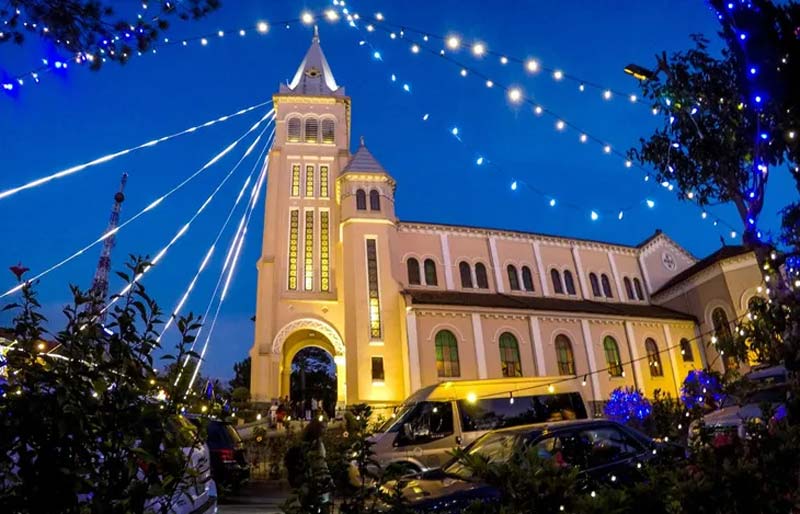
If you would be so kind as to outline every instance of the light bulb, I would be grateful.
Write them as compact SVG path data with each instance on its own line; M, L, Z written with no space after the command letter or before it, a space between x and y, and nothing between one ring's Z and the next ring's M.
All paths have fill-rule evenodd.
M511 189L512 191L516 191L518 186L517 181L513 181L511 184Z
M486 48L484 44L479 42L473 44L472 49L473 54L477 57L482 57L486 52Z
M590 217L592 221L596 221L599 217L598 213L596 211L592 210L590 214Z
M636 95L632 94L629 96L629 100L633 103L635 103L638 99Z
M331 21L335 21L339 19L339 15L336 11L332 9L329 9L325 11L325 15L328 20Z
M554 393L555 389L554 385L550 384L548 387L548 392L550 393Z
M412 53L416 54L419 53L420 49L418 45L417 44L413 44L411 47L411 49Z
M655 204L656 203L652 200L648 199L647 201L646 199L646 203L649 208L653 208Z
M606 100L610 100L612 96L612 92L609 90L605 90L603 93L603 98Z
M366 27L367 31L369 32L373 32L375 30L373 25L369 24Z
M301 20L303 24L309 25L314 22L314 18L313 16L310 12L306 11L301 14Z
M605 145L603 149L604 153L609 154L607 153L611 153L611 146L609 145Z
M460 39L456 36L449 36L446 40L446 44L449 49L453 50L457 50L460 46Z
M460 74L462 77L466 77L467 75L467 71L466 69L462 69L460 72Z
M564 76L563 71L559 70L555 70L553 74L553 78L556 80L562 80Z
M479 167L480 166L484 163L484 158L481 156L477 158L476 163Z
M562 120L558 120L555 125L557 130L562 131L565 129L565 122Z
M493 87L494 84L492 80L487 80L486 83L486 87L490 88Z
M624 213L623 211L619 211L618 216L618 220L622 220L624 217Z
M549 204L552 208L553 207L556 205L556 201L555 199L551 199L549 202Z
M625 167L630 168L632 167L632 161L628 160L626 160L625 163Z
M539 69L539 64L537 60L533 59L530 59L526 61L526 70L529 72L534 73L538 71Z
M242 29L238 31L240 36L244 36L246 32L244 31L246 30Z
M208 44L208 40L206 38L202 38L200 42L201 42L201 45L206 46Z
M458 136L459 132L459 129L457 127L453 127L451 130L451 134L454 136Z
M506 65L508 62L508 58L504 56L501 56L500 58L500 62L502 65Z
M534 111L536 115L540 115L543 113L543 109L542 107L537 105L536 107L535 105Z
M383 21L384 19L384 17L382 13L379 12L375 14L375 18L379 21Z
M588 139L588 136L585 134L581 134L579 139L581 143L586 143Z
M521 101L522 97L522 93L520 89L515 87L511 88L508 92L508 96L509 100L513 103L518 103Z

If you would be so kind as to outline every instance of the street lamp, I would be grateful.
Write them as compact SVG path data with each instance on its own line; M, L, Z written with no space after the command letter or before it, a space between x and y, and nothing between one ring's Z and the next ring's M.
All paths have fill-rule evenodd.
M624 72L640 80L649 80L655 78L658 72L654 72L642 66L635 64L629 64L624 68Z

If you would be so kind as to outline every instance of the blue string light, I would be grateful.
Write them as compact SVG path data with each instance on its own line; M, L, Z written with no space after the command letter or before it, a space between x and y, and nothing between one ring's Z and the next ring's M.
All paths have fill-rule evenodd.
M604 413L606 417L612 420L623 423L627 423L633 420L642 422L652 414L652 405L644 396L640 390L630 387L614 389L610 394L609 399L604 408Z

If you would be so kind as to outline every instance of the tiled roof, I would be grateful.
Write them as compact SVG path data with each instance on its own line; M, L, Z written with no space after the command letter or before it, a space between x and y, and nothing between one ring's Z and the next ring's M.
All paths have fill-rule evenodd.
M341 88L336 83L329 65L319 43L319 38L316 26L311 45L291 82L287 85L281 85L281 92L288 92L307 95L342 95Z
M440 291L409 289L404 292L410 296L412 305L462 306L467 307L514 309L538 311L549 311L604 315L626 317L652 318L697 321L694 316L656 305L606 302L596 302L588 300L575 300L556 298L521 295L512 295L497 293L469 293L457 291Z
M385 169L382 166L369 151L365 145L362 136L360 145L358 149L344 168L343 167L342 173L351 171L358 172L363 172L386 173Z
M657 295L684 281L703 270L723 260L745 254L752 251L744 246L737 245L732 246L725 246L676 275L668 281L652 295Z

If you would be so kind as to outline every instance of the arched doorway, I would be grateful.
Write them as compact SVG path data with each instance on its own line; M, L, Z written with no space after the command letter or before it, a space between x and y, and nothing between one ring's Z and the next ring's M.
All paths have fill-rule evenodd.
M293 370L296 356L300 353L300 359L305 359L303 350L307 348L313 348L323 351L333 363L333 376L335 383L335 394L334 399L329 406L327 401L323 400L325 411L344 408L347 399L346 382L345 353L344 343L336 330L330 325L322 320L310 318L302 318L287 324L276 336L273 342L273 354L278 365L278 394L281 398L292 395ZM326 358L317 351L316 355L321 359ZM294 376L299 379L299 367Z
M315 407L324 411L328 417L334 417L337 398L337 386L336 367L333 356L319 346L307 346L297 351L291 362L289 394L291 404L296 407L294 415L298 417L303 417Z

